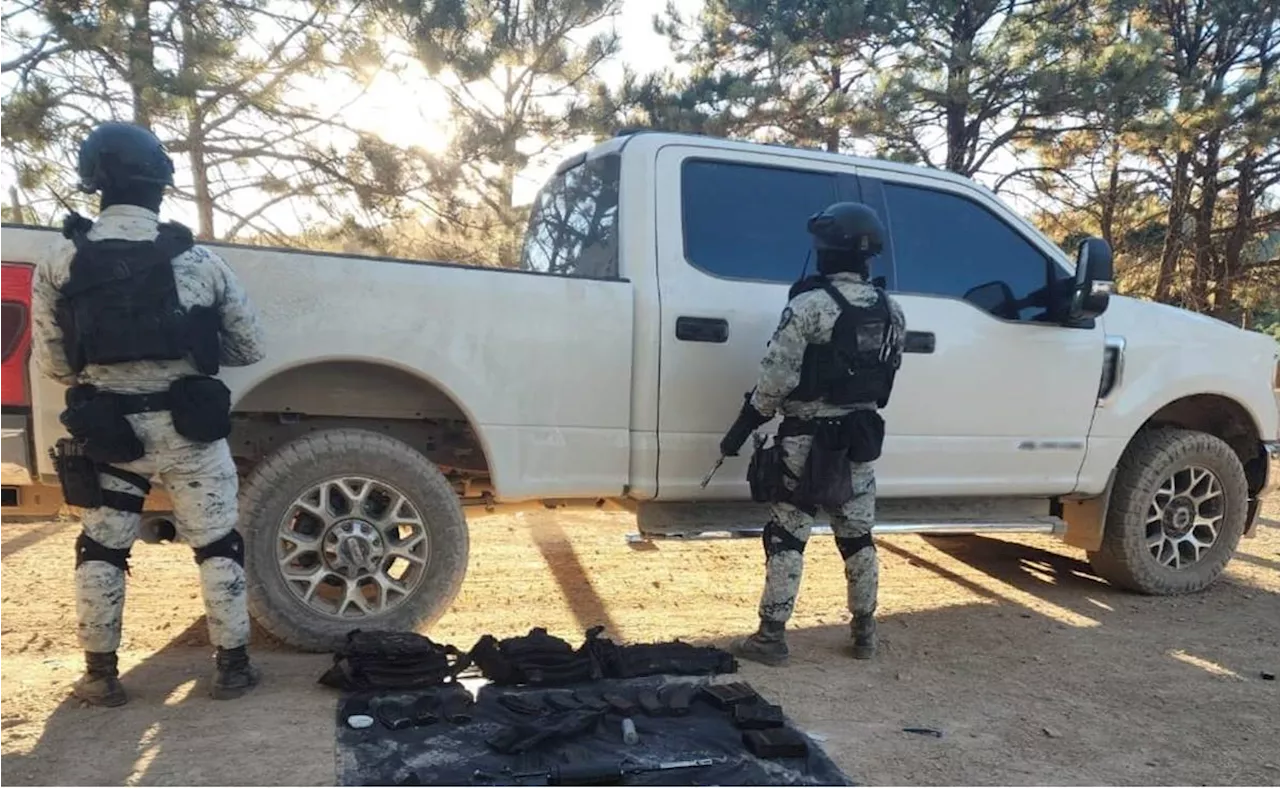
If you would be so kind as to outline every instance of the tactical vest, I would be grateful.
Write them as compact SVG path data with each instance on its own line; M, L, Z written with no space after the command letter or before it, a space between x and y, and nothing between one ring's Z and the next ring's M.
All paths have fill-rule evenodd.
M787 399L803 402L821 401L838 406L873 403L882 408L887 404L902 356L891 345L892 317L887 296L882 289L876 287L876 303L866 307L853 306L824 275L800 282L792 291L791 296L821 287L841 308L828 343L808 345L804 353L799 384Z
M184 309L179 299L172 260L192 248L194 242L190 230L176 223L162 223L154 241L133 241L114 239L90 241L87 236L91 223L69 217L64 234L72 240L76 249L67 283L62 288L56 316L64 336L64 350L70 367L78 373L88 365L106 365L140 361L171 361L190 357L202 374L213 375L218 371L219 318L212 306Z

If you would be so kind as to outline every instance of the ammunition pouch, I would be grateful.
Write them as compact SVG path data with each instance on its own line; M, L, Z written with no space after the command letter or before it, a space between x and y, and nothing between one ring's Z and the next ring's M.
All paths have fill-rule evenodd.
M196 369L204 375L215 375L219 371L221 352L220 338L221 318L216 308L211 306L197 306L189 309L187 313L187 328L188 332L187 343L191 359Z
M73 438L60 438L50 452L62 491L64 500L68 505L90 509L103 506L102 491L96 463L86 455L84 441Z
M881 456L885 434L885 422L878 412L871 410L860 410L850 413L845 419L848 444L848 459L854 463L868 463L876 460Z
M748 466L747 477L752 500L758 503L775 503L789 500L789 493L783 480L791 475L784 462L785 453L781 444L776 438L772 444L766 447L764 440L757 440L755 449Z
M75 438L61 438L50 452L63 494L63 499L68 505L88 509L105 507L128 513L140 513L144 507L146 494L150 491L150 483L142 476L95 462L86 455L83 441ZM141 495L102 488L100 474L112 475L140 489Z
M83 442L85 454L95 462L103 464L127 463L141 458L146 450L125 416L134 414L169 410L177 433L195 442L210 443L226 438L231 432L229 389L218 379L191 375L173 382L167 392L144 394L118 394L101 391L91 385L80 385L67 390L66 408L59 418L72 436Z
M66 408L60 416L60 420L72 437L82 442L84 454L95 463L127 463L141 458L146 450L125 417L127 413L119 396L98 391L95 386L84 384L68 389L66 395Z
M778 439L806 434L813 438L808 456L791 500L797 506L838 508L853 496L851 463L865 463L875 461L881 454L885 431L883 418L875 411L867 409L854 411L842 417L810 420L785 419L778 431Z
M792 503L800 507L835 509L843 504L853 496L851 463L848 457L849 441L845 419L785 420L779 430L779 436L809 435L813 438L802 472L792 495Z
M168 393L168 404L175 430L181 435L193 441L204 443L212 443L226 438L231 433L230 406L230 390L216 378L191 376L182 378L172 383Z

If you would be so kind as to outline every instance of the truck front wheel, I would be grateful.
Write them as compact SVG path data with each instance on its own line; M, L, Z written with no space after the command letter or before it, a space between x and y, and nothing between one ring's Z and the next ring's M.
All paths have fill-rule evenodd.
M353 428L316 432L286 445L254 467L243 487L241 505L246 551L250 613L264 629L288 644L305 650L328 651L340 646L349 630L414 630L434 622L447 610L458 592L466 571L469 543L465 519L453 487L430 461L406 444L384 435Z
M1093 569L1115 586L1147 594L1166 595L1196 592L1208 587L1222 572L1236 549L1244 528L1248 498L1246 477L1239 458L1223 440L1205 433L1177 428L1158 428L1138 434L1127 449L1117 470L1100 551L1088 553Z

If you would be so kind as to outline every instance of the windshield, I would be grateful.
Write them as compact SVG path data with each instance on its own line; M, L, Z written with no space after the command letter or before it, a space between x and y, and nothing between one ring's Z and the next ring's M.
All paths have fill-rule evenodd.
M613 278L619 277L617 227L620 158L616 153L585 161L555 176L543 187L534 203L524 242L520 268L524 270L578 277Z

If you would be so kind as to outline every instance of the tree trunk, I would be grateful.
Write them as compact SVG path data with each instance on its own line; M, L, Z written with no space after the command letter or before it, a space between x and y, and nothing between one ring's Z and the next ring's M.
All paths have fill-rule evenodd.
M1253 219L1256 208L1256 196L1254 192L1254 181L1256 166L1256 154L1251 150L1238 165L1238 181L1234 225L1227 237L1218 266L1213 297L1215 308L1220 310L1229 306L1234 298L1234 278L1242 266L1242 256L1244 248L1251 234Z
M840 139L841 131L838 119L832 119L830 128L827 133L826 150L832 153L838 153L840 148ZM842 78L841 69L837 62L831 66L829 75L831 94L836 101L840 101L840 95Z
M1109 173L1107 189L1103 201L1100 222L1100 232L1103 239L1114 249L1116 245L1114 234L1115 219L1119 193L1120 145L1118 134L1112 137L1109 158Z
M187 101L187 134L188 158L193 177L193 194L197 212L197 237L212 241L215 237L215 219L206 154L203 118L195 88L197 81L192 62L196 43L195 21L192 13L191 0L182 0L179 5L179 16L182 27L182 41L181 66L183 87L192 91L183 98Z
M947 146L946 170L968 175L968 151L970 142L967 131L967 120L974 34L970 20L970 10L967 3L961 1L953 18L950 32L951 46L946 70L947 86L946 124Z
M1176 157L1168 222L1157 282L1154 296L1156 301L1167 301L1172 287L1174 275L1183 244L1183 229L1189 196L1189 169L1192 155L1187 151L1179 151Z
M11 185L9 189L9 196L11 204L11 221L20 224L26 224L25 210L19 193L16 186Z
M197 110L193 107L188 113L188 128L189 160L193 176L193 193L197 211L197 237L206 240L215 240L215 224L214 203L212 198L205 151L202 122Z
M154 43L152 33L150 14L151 0L132 0L131 7L133 19L130 31L129 52L129 81L132 97L133 123L151 129L153 120L151 103L155 85Z
M1217 180L1220 168L1221 132L1214 130L1207 139L1205 159L1201 173L1200 195L1201 201L1195 222L1194 266L1192 275L1191 298L1194 310L1205 311L1208 307L1208 283L1214 267L1215 258L1212 233L1217 205L1218 187Z
M505 71L504 119L501 169L498 184L497 202L500 206L498 221L501 231L498 253L498 265L504 268L514 268L518 262L516 248L516 237L519 231L513 206L514 186L517 173L515 166L517 133L520 120L514 100L514 88L511 66L506 66Z

